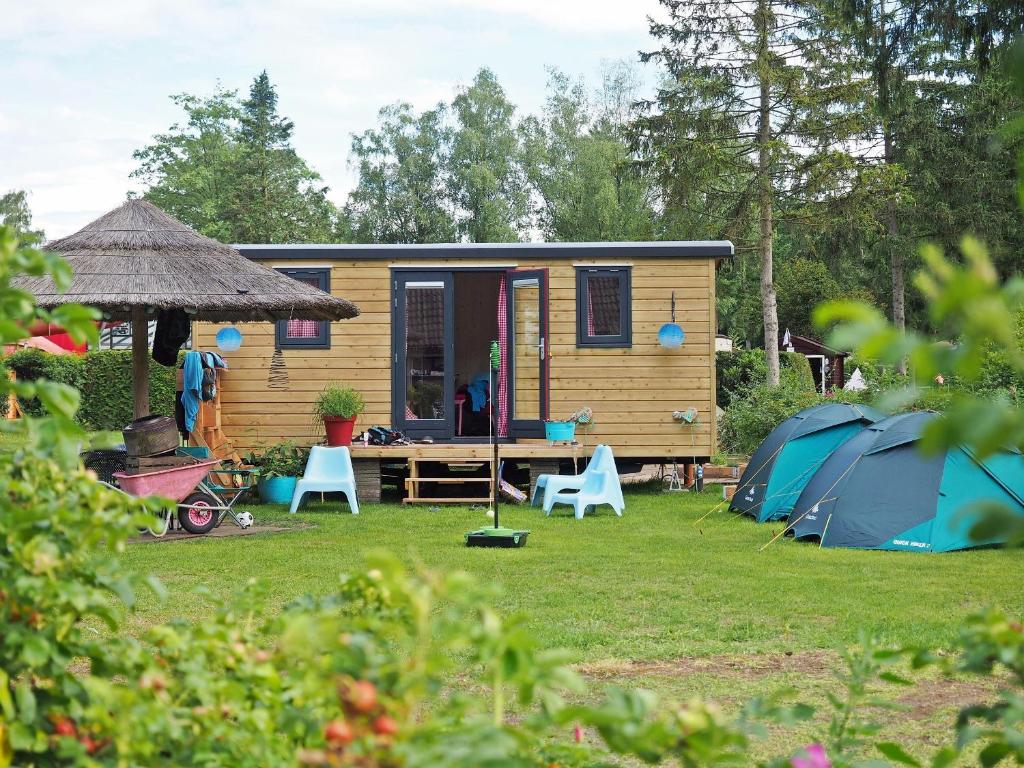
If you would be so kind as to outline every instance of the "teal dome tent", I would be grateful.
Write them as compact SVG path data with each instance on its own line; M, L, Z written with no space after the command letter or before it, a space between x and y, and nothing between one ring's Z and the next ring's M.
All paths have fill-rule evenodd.
M793 510L788 527L796 539L819 541L821 546L928 552L942 552L1003 543L998 540L975 542L968 536L979 504L997 503L1024 517L1024 458L1016 451L1002 451L980 460L966 447L955 447L931 456L920 452L918 443L924 426L939 415L923 412L896 415L872 425L837 449L824 463L804 489Z
M884 415L870 407L838 403L819 405L803 410L785 421L773 430L754 453L738 484L730 509L753 517L759 522L787 519L804 487L822 464L838 447L873 423L884 419Z

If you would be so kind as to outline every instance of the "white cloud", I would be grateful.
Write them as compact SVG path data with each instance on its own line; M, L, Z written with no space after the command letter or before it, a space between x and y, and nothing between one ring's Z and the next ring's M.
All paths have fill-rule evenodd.
M135 165L130 154L181 117L167 97L176 92L210 93L219 78L226 87L245 89L255 74L266 67L278 88L281 111L296 122L295 147L323 176L340 203L354 180L347 164L350 136L374 125L378 108L402 99L421 111L451 98L457 85L467 83L480 66L490 66L523 112L538 109L543 101L546 64L593 77L601 59L633 57L647 42L646 16L657 9L657 0L252 0L134 0L34 0L9 4L0 33L0 78L5 96L0 119L0 193L10 188L30 188L36 221L52 236L64 235L117 204L140 184L128 178Z

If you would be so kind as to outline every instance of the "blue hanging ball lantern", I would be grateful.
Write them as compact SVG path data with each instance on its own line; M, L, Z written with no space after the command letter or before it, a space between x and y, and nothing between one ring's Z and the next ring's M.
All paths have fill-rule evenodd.
M217 345L220 350L224 352L233 352L239 349L242 345L243 337L239 330L233 326L229 326L221 329L217 332L215 339Z
M663 348L674 349L679 348L684 342L685 338L685 334L682 328L674 322L663 324L658 332L658 342Z

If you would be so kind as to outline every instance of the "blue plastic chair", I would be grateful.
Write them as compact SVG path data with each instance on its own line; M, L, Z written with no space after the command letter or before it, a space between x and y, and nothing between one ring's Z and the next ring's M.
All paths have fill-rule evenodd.
M599 470L608 470L615 471L614 457L610 448L600 443L595 449L591 458L583 472L577 475L563 475L543 474L538 476L531 501L532 506L543 506L546 512L550 515L550 500L554 494L569 490L580 490L590 475Z
M290 508L290 513L295 513L302 501L304 495L309 492L344 492L353 514L358 514L358 507L354 471L349 450L345 447L333 447L313 446L310 451L303 477L297 481Z
M552 494L545 502L545 513L549 515L554 504L565 504L573 506L576 519L582 519L586 510L603 504L609 504L619 517L624 510L625 505L617 472L613 469L598 469L588 475L581 489L572 493L560 492Z

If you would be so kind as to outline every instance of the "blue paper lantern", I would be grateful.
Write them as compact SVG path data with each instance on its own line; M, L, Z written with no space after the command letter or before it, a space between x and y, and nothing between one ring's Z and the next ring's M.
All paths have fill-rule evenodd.
M221 329L217 332L215 339L217 345L220 350L226 352L233 352L239 349L242 345L243 337L239 330L233 326L229 326Z
M685 334L682 328L676 323L670 322L661 326L658 333L658 342L663 348L674 349L679 348L683 343L685 338Z

